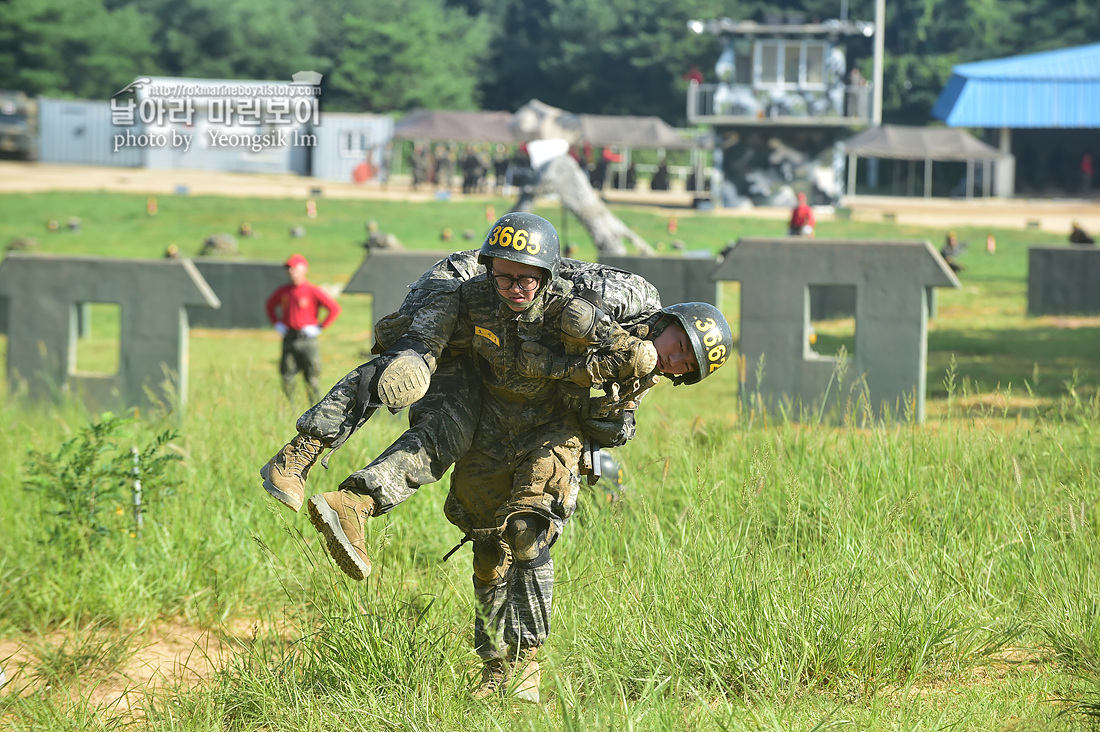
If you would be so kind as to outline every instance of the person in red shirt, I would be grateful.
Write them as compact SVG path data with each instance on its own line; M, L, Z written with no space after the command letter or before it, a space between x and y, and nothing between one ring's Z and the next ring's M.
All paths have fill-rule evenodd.
M697 65L692 65L688 72L687 72L680 77L681 79L689 81L690 84L697 85L704 83L704 77Z
M797 195L798 204L793 208L790 220L788 230L789 235L796 236L814 236L815 220L813 210L807 203L807 199L805 193L799 192Z
M288 399L292 399L295 376L302 370L311 404L318 401L319 392L320 356L316 340L321 331L333 323L341 313L341 307L326 291L307 281L308 261L301 254L292 254L285 263L290 283L277 288L267 300L265 306L268 317L276 330L283 336L280 369L284 392ZM319 323L319 312L322 307L327 313L324 321Z

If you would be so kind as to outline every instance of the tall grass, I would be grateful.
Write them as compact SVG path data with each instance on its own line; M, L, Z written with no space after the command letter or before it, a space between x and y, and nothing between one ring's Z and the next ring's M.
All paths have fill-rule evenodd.
M693 418L707 397L659 386L646 408L656 419L619 453L629 472L626 499L611 505L587 496L556 549L555 627L545 652L547 706L528 709L472 702L467 695L477 663L469 648L472 614L467 551L443 565L439 559L459 537L440 515L443 486L428 486L399 510L371 523L369 544L380 570L366 584L351 583L333 567L311 527L265 497L254 472L285 436L286 410L258 411L249 398L256 384L239 382L228 372L225 405L190 410L180 444L186 480L172 501L150 515L141 543L121 536L111 550L67 562L34 538L35 496L3 493L6 542L0 561L0 614L8 630L108 622L123 627L162 616L179 616L211 628L233 618L256 618L266 630L243 642L211 685L172 702L150 699L145 723L151 728L310 729L331 727L421 729L501 728L568 729L784 728L874 712L903 729L904 712L932 689L1019 652L1037 671L1028 704L1007 687L997 702L1001 714L1051 720L1060 706L1034 703L1099 670L1096 496L1100 494L1096 447L1088 427L1100 417L1100 399L1073 400L1031 428L991 429L984 417L948 416L925 425L881 424L866 430L770 421L767 428L715 417ZM383 419L334 456L330 472L312 476L315 489L327 488L398 433L400 421ZM8 407L2 416L23 440L57 440L76 418L24 418ZM13 719L52 725L45 710L7 695L2 702ZM980 729L986 714L973 707L962 727ZM5 440L6 464L19 461L18 445ZM932 704L928 713L947 714L948 706Z
M468 548L440 562L460 537L440 512L447 485L427 486L398 510L369 524L368 544L377 572L365 583L351 583L334 567L304 515L293 515L264 494L256 471L290 435L303 403L287 405L278 391L277 342L271 334L198 332L192 334L190 402L181 424L168 414L142 414L131 435L141 445L173 425L178 488L149 507L140 538L121 530L79 557L45 541L43 495L22 490L29 448L48 453L98 418L75 405L29 408L12 399L0 406L0 639L111 629L108 640L40 650L49 663L20 669L0 658L12 681L0 693L0 727L15 729L292 730L340 729L463 730L806 730L848 726L864 729L1062 729L1085 722L1100 676L1098 392L1091 371L1055 378L1045 361L1037 390L1032 366L999 386L974 376L963 333L971 322L944 297L935 336L960 347L933 352L928 423L845 419L844 409L797 423L739 401L736 369L725 369L694 390L658 386L639 414L639 437L617 452L628 477L623 500L610 504L588 493L557 546L554 627L543 654L543 705L470 699L478 664L471 649L473 608ZM205 686L147 694L135 708L89 703L89 687L143 626L167 617L212 629L234 644ZM383 449L402 429L404 415L380 414L308 481L313 491L328 490ZM346 331L327 335L325 377L331 382L361 361L368 324L352 323L366 308L349 302ZM1087 361L1092 344L1069 344L1065 358Z

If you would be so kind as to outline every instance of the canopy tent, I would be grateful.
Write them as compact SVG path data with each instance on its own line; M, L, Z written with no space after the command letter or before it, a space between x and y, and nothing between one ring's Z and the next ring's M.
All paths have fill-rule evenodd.
M964 130L947 128L911 127L891 125L884 125L861 132L843 143L848 152L863 157L872 157L892 159L952 161L985 160L997 160L1003 155L999 150L977 139Z
M655 116L605 115L577 114L552 106L534 98L516 111L511 125L517 140L527 140L549 137L562 137L572 144L587 143L597 146L619 146L627 148L690 148L695 146L694 142L681 137L674 128Z
M442 140L452 141L494 143L515 141L511 128L512 114L508 112L492 111L453 111L418 109L411 112L394 125L394 137L401 139Z
M695 146L694 142L680 136L675 129L657 117L591 115L583 114L580 116L581 128L581 139L596 145L615 145L632 148L690 148Z
M675 129L658 117L622 116L576 114L533 100L515 113L490 111L480 112L417 109L411 112L394 125L394 137L401 139L449 140L464 142L520 142L545 137L563 137L572 143L585 142L600 146L611 145L634 148L691 148L695 142L682 138Z
M394 139L441 140L474 143L520 143L539 139L560 137L572 144L589 143L595 147L615 146L623 150L623 160L615 166L624 170L630 165L631 149L691 149L692 169L701 171L703 156L699 149L709 147L705 141L684 138L671 126L656 116L627 116L575 114L534 99L515 112L477 112L416 109L394 125Z
M985 167L983 178L983 195L989 196L989 164L1003 158L1003 153L960 129L884 125L863 131L843 143L849 157L848 190L854 194L856 181L856 164L859 157L916 161L924 160L925 197L931 197L932 162L967 162L967 196L971 196L974 161L982 161Z

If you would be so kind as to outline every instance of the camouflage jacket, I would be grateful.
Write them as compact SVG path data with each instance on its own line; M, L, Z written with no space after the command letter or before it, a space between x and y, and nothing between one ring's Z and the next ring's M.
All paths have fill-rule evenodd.
M457 292L462 283L486 271L478 261L478 250L468 250L454 253L441 260L409 286L410 292L398 312L412 317L412 323L402 339L388 348L411 348L419 352L441 352L450 338L458 313L458 298L432 297L433 293ZM661 309L660 296L655 287L641 276L610 266L566 258L562 260L560 276L574 284L574 291L578 296L591 302L611 319L642 339L648 336L647 321Z
M561 279L551 282L532 306L517 314L502 302L489 276L480 275L460 285L458 322L451 339L451 347L467 350L473 354L481 375L481 417L473 440L479 449L496 458L505 459L525 449L538 440L546 425L558 425L578 417L577 403L562 389L563 380L554 378L534 378L522 372L519 365L525 343L534 343L558 356L566 356L562 333L569 329L567 319L576 296L572 282ZM641 373L628 373L646 360L638 354L652 349L652 344L633 336L608 317L596 324L587 344L586 357L594 360L598 369L627 378L647 374L653 365L646 366Z

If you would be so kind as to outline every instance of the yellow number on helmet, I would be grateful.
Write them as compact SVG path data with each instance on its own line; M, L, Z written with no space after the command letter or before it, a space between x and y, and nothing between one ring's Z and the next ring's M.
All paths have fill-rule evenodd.
M496 246L502 226L498 225L492 230L488 244L491 246Z
M541 250L541 243L540 239L536 236L531 239L529 244L527 247L527 251L531 254L538 254Z
M707 333L703 338L703 343L708 347L714 346L722 341L722 333L716 327Z
M725 359L724 357L726 353L726 345L718 345L710 350L707 355L708 361L713 362L718 361L720 358L723 363Z
M513 240L512 247L518 251L522 250L527 246L528 240L528 230L520 229L515 232Z
M499 239L499 245L504 248L511 246L514 228L509 226L502 229Z
M695 327L700 331L706 331L716 327L716 324L713 318L708 318L704 321L697 319L695 322Z

